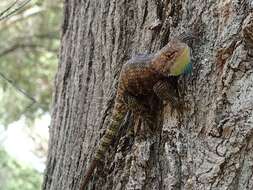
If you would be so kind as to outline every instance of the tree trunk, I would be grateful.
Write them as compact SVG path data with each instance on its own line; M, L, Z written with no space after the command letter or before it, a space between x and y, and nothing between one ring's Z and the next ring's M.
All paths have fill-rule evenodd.
M208 0L204 1L176 0L151 1L145 0L132 1L120 0L97 0L73 1L65 0L64 19L62 29L62 34L59 69L56 77L50 133L49 151L43 186L43 190L78 190L82 181L85 170L106 127L110 118L116 90L119 72L123 64L134 54L155 52L167 43L170 38L186 31L197 31L198 37L193 46L193 60L194 68L192 76L180 77L179 81L185 103L188 107L180 118L176 113L171 114L170 105L158 107L154 113L156 132L143 134L135 133L134 141L127 143L125 129L132 126L147 127L139 117L129 114L122 126L120 134L105 157L105 164L96 170L88 189L103 190L139 189L148 190L201 190L205 189L234 190L253 190L253 184L253 71L253 55L252 51L253 31L253 16L251 12L253 5L250 0Z

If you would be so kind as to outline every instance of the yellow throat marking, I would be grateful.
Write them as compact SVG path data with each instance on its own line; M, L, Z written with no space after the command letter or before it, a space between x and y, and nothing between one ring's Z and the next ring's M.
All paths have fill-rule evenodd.
M170 74L174 76L178 76L178 75L182 74L182 73L187 65L188 64L190 63L190 51L189 47L185 47L181 55L177 57L175 61L170 70Z

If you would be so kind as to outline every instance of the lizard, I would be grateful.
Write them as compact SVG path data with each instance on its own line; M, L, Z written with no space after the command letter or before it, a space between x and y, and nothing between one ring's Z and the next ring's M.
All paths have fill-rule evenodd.
M123 121L126 114L129 109L130 102L138 102L138 97L146 96L154 94L162 100L169 101L176 107L178 103L177 94L170 83L169 84L167 78L174 76L178 76L186 73L190 73L192 70L190 47L185 43L183 39L178 38L174 38L156 53L147 55L139 55L127 61L123 66L120 73L116 95L110 123L105 133L100 141L94 156L84 177L80 190L84 190L90 179L94 170L103 159L113 140L117 135L120 125Z

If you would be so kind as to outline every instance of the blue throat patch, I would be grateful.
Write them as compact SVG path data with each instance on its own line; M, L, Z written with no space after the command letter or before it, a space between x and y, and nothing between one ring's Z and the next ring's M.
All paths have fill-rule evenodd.
M191 61L190 63L188 63L184 69L183 74L187 74L185 75L191 74L193 69Z

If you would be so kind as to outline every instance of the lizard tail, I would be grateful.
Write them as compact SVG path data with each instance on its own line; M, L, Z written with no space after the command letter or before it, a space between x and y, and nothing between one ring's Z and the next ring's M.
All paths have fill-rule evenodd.
M117 93L114 106L112 115L110 123L104 135L101 139L94 157L85 175L84 181L82 186L80 190L85 190L85 187L89 181L90 178L98 163L99 162L104 160L105 154L108 150L110 145L111 145L113 140L117 134L119 130L120 125L122 122L126 114L127 109L124 101L123 94L123 90L120 85L117 91Z
M98 161L94 159L91 164L90 164L88 169L85 175L85 177L82 184L81 183L81 187L80 190L85 190L85 188L89 181L91 177L93 172L95 169L97 165Z
M109 147L112 143L113 140L117 134L119 130L120 125L122 122L126 114L127 110L123 95L122 96L123 92L119 86L117 93L114 106L110 123L104 135L100 141L99 145L95 154L95 159L100 160L104 160L105 153L108 151Z

